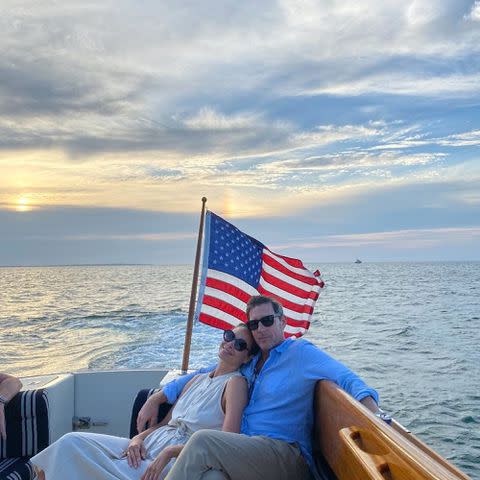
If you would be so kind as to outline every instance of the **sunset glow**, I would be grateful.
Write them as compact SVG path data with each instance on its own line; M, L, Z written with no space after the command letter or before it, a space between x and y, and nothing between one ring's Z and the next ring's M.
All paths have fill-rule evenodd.
M80 4L72 0L49 8L32 1L6 0L0 41L9 47L0 60L4 79L0 86L0 238L8 243L0 246L0 264L59 262L190 262L202 196L208 197L208 207L266 242L292 246L285 253L298 258L304 249L310 258L348 261L359 256L380 260L479 258L478 238L463 236L460 246L455 232L480 228L480 118L477 111L480 94L480 22L478 1L422 0L378 2L374 0L318 2L290 0L262 3L252 1L211 4L190 4L188 9L174 2L143 3L139 15L137 2ZM415 242L417 249L401 242L383 242L370 251L360 239L389 232L406 232L416 239L415 231L429 233L436 242Z
M15 209L18 212L26 212L32 210L31 204L30 206L28 198L24 197L20 197L16 202Z

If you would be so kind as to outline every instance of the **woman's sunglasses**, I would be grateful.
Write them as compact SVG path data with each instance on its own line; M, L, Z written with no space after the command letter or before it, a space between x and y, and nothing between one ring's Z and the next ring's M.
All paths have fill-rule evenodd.
M272 326L274 322L275 317L279 316L280 315L273 314L272 315L268 315L263 317L258 320L250 320L246 322L247 326L248 326L249 330L253 331L258 329L259 322L261 322L263 326L268 327Z
M246 350L248 347L247 343L244 339L238 338L236 338L235 333L231 330L225 330L223 334L223 338L225 342L229 343L233 341L234 341L234 349L240 352Z

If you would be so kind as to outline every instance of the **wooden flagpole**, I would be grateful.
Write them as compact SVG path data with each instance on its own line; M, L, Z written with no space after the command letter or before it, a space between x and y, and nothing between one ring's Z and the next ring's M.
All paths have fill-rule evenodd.
M205 205L208 198L204 197L202 199L202 207L196 253L193 277L190 301L187 325L185 337L182 366L182 373L186 373L188 369L189 358L193 325L193 320L195 309L195 305L198 281L200 262L202 238L203 234L205 211Z

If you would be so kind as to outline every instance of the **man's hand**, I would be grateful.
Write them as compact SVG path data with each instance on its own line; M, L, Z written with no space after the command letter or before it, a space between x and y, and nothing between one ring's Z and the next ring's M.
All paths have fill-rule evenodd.
M144 474L142 475L141 480L158 480L163 470L168 463L173 458L177 457L183 448L183 445L172 445L163 449L153 462L150 464Z
M365 406L372 412L375 414L380 411L378 406L374 399L370 396L366 396L368 397L363 398L360 402Z
M166 402L167 400L165 396L162 391L159 391L149 397L140 410L137 417L137 431L140 433L147 428L157 424L158 413L158 409L161 404Z
M0 403L0 436L4 439L2 440L6 440L6 426L4 408L4 404Z
M126 456L129 466L137 469L140 465L142 460L146 459L146 450L144 444L143 438L138 435L133 437L123 455Z

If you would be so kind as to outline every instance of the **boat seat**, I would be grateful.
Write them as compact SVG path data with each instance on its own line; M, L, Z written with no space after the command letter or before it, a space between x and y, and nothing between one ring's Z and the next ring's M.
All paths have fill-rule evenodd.
M133 404L130 424L130 438L133 438L138 432L136 426L137 417L140 410L148 398L153 394L161 389L144 389L139 391L135 399ZM165 403L159 406L157 422L161 421L166 415L169 411L172 405L167 403Z
M0 479L5 480L34 479L35 475L31 464L28 459L22 458L8 458L6 459L0 460Z
M3 440L0 436L0 480L29 480L35 477L34 472L29 460L33 456L48 446L50 438L49 427L49 407L46 389L36 389L19 392L6 406L5 411L7 439Z

